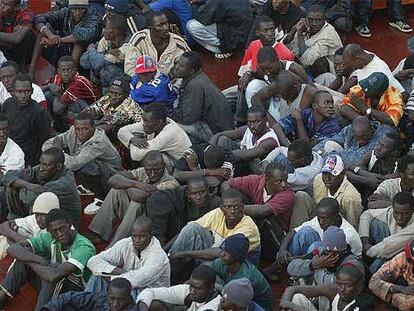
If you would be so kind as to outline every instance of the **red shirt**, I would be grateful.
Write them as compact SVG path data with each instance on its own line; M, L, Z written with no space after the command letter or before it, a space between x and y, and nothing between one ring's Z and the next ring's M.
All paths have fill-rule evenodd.
M239 77L245 72L251 70L256 70L257 64L257 55L259 51L263 46L260 40L256 40L251 43L246 51L239 70ZM285 60L294 61L295 57L293 53L283 43L277 42L273 46L280 60Z
M248 176L228 179L230 186L239 190L251 200L252 204L263 205L268 205L276 216L281 228L287 232L289 230L290 220L295 200L294 190L290 187L283 191L272 195L265 203L264 201L265 175L250 175Z
M33 23L34 15L34 13L28 9L23 9L25 10L17 10L16 12L16 16L14 17L5 17L7 16L0 17L0 32L9 33L13 33L16 26L22 26L22 27Z

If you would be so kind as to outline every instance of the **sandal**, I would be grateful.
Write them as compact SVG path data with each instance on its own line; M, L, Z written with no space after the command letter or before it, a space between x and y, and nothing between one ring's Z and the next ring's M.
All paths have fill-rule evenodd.
M231 57L232 55L231 51L230 53L216 53L215 56L216 59L227 59Z
M85 215L93 215L97 214L100 209L101 209L103 201L100 200L96 198L95 197L94 201L85 207L84 211L83 211Z

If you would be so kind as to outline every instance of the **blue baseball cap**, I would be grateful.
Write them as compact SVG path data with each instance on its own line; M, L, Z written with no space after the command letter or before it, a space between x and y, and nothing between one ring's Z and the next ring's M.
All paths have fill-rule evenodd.
M107 0L105 4L105 9L113 11L121 15L127 15L128 11L129 13L130 5L128 1L129 0Z

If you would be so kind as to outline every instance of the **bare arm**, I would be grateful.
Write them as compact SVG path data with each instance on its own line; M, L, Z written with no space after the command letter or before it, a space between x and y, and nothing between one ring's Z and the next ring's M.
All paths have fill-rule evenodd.
M4 236L14 243L16 243L21 242L26 240L26 237L23 236L16 232L12 227L12 223L14 223L14 221L7 221L0 224L0 235L2 235Z
M357 111L350 107L346 105L342 105L340 109L340 113L342 117L349 121L351 121L355 118L361 115L357 112Z
M189 257L190 258L204 260L211 261L215 259L220 257L221 252L220 248L212 248L208 249L202 250L184 251L171 254L171 258L185 258Z
M243 150L236 150L232 151L234 158L236 162L248 161L259 158L261 159L265 157L274 149L278 146L275 140L267 139L259 143L259 145L251 149Z
M252 97L252 104L255 105L261 105L266 106L265 103L273 96L277 93L277 86L275 83L271 83L270 85L264 87Z
M11 33L0 32L0 42L10 44L16 45L21 43L28 32L31 31L32 25L33 24L27 24L20 29Z
M300 82L312 85L314 85L311 79L307 74L304 68L300 65L296 63L292 63L289 69L289 71L293 72L295 74L299 77L300 77L302 81Z
M245 205L243 210L245 214L253 218L265 218L273 215L273 212L270 206L263 204L265 205Z
M355 86L358 82L358 81L357 77L353 76L354 77L350 77L345 83L337 90L343 94L347 94L349 91L351 87Z
M301 285L299 286L291 286L287 287L281 298L281 301L291 301L293 297L296 293L302 294L309 298L322 296L328 298L332 302L337 293L336 287L333 285L328 286L324 285L320 286Z
M45 265L49 262L44 258L32 252L30 247L28 243L24 242L23 244L17 244L17 243L12 245L7 249L7 253L11 256L22 262L27 263L33 263L41 265Z
M67 263L60 264L56 267L53 267L42 265L35 263L29 263L29 265L39 277L48 282L52 283L58 281L76 270L77 268L76 266L70 263L66 262Z
M218 143L218 139L222 136L224 136L229 138L233 140L237 140L242 139L246 126L244 126L233 130L229 130L218 133L212 136L209 142L209 143L213 145L217 145Z

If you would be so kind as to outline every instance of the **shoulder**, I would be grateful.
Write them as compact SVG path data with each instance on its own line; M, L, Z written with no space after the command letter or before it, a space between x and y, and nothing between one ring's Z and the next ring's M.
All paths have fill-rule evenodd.
M74 241L72 245L72 248L77 248L75 249L82 248L93 248L94 251L95 249L95 248L93 244L89 239L82 235L78 233L77 233Z
M145 29L140 31L139 31L133 34L129 42L135 46L139 45L141 42L142 41L146 39L149 34L149 30Z
M189 51L190 49L187 44L185 40L180 36L172 33L170 33L170 35L175 42L177 48L185 52L185 51Z

